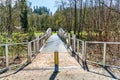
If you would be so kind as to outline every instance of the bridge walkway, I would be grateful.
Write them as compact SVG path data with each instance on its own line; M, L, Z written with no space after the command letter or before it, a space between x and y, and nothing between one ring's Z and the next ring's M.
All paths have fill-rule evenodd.
M57 35L52 35L48 40L46 44L43 47L40 52L32 62L32 63L27 66L22 70L14 74L6 74L9 76L5 76L5 74L1 75L0 78L1 76L0 80L113 80L113 78L108 77L101 75L100 75L93 73L88 72L83 70L83 68L79 65L81 64L78 64L74 57L73 57L68 53L70 53L69 50L67 50L66 46L60 39ZM56 49L59 53L59 71L58 73L54 73L54 52Z

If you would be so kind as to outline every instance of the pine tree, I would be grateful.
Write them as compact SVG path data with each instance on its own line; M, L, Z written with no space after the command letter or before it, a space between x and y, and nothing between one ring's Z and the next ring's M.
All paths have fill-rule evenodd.
M24 32L28 32L28 25L27 12L28 14L27 5L27 1L25 0L21 0L21 10L20 19L21 25L24 31Z

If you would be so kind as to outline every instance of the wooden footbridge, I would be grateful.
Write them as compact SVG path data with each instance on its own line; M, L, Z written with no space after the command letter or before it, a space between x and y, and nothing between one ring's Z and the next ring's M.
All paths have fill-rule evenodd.
M58 31L58 34L53 34L52 36L52 31L50 27L44 34L43 36L39 37L39 36L35 39L29 42L20 43L8 44L0 44L0 50L3 50L2 56L0 59L0 80L109 80L120 79L120 58L119 53L120 55L120 50L115 54L119 56L118 57L109 55L106 50L108 50L107 45L113 45L113 49L115 45L120 45L120 42L103 42L89 41L85 41L78 39L77 40L75 34L71 37L69 33L65 32L61 27ZM57 64L58 70L56 73L55 70L56 69L55 62L55 50L58 54L58 62ZM101 51L102 53L97 54L97 49L100 45Z

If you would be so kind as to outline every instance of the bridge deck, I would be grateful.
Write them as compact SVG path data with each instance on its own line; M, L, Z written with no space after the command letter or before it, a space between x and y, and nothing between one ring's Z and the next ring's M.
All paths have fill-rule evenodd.
M45 45L41 51L32 62L32 63L27 66L22 70L15 74L12 74L9 76L1 78L1 80L114 80L110 78L105 76L100 75L93 73L88 72L83 70L81 66L77 62L74 58L75 57L71 57L71 56L68 52L63 43L58 37L57 35L52 35L48 40L47 44ZM59 73L53 73L54 71L54 50L58 50L59 52L59 64L60 68ZM50 53L47 53L48 52Z
M44 46L43 47L41 51L43 53L49 53L47 52L51 53L52 51L52 53L57 50L58 52L63 53L64 51L64 53L68 52L64 44L61 39L56 35L58 34L55 34L51 36L47 41L46 45Z

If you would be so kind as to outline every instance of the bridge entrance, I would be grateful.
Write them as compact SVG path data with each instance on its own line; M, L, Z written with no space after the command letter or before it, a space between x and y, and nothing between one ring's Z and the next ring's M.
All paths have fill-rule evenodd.
M105 77L107 76L100 75L93 73L88 72L83 70L83 69L80 64L78 64L74 57L71 56L71 52L68 50L66 46L62 41L57 35L53 35L47 40L46 45L45 43L42 49L41 48L39 55L38 53L35 59L33 59L32 63L27 66L22 70L14 74L7 74L9 73L3 74L1 75L1 79L16 80L60 80L58 79L63 80L88 80L86 79L93 80L97 80L95 79L104 80L112 79L109 77ZM59 71L58 73L54 73L54 50L58 50L59 54ZM9 75L7 76L4 75Z

